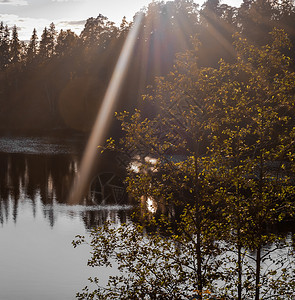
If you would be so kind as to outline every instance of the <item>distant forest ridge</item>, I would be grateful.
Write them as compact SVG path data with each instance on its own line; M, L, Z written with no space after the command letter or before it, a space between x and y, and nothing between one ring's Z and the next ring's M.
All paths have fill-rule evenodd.
M132 25L123 18L121 25L117 26L106 17L101 15L88 19L83 30L79 36L70 30L61 30L58 34L53 23L44 29L40 39L34 29L30 40L27 44L19 40L17 26L11 29L1 21L0 28L0 132L24 132L46 130L73 130L88 132L92 126L117 60L127 35ZM221 59L233 63L237 56L232 45L236 31L255 45L266 45L270 40L269 32L274 28L284 29L290 39L293 49L283 50L294 62L295 28L295 6L293 0L244 0L239 8L229 6L217 0L208 0L200 7L191 0L177 0L164 2L151 2L143 12L144 17L126 78L119 96L117 110L132 110L136 107L142 108L147 116L152 116L155 112L151 104L139 101L147 86L153 84L156 76L164 76L172 70L177 53L192 49L192 38L200 41L198 60L200 67L216 67ZM117 123L113 122L112 135L118 132ZM290 67L295 69L293 62Z

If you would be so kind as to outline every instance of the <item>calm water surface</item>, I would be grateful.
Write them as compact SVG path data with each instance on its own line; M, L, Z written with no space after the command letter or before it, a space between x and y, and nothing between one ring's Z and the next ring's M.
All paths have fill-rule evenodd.
M0 139L0 296L0 300L69 299L75 299L75 293L86 285L88 276L98 275L104 281L113 270L103 269L103 275L96 270L86 266L90 248L82 246L75 249L70 245L76 234L87 234L91 228L100 224L109 218L118 224L127 221L130 209L125 200L119 176L107 161L97 172L88 196L84 200L79 206L69 206L66 202L68 193L79 162L84 143L83 138L56 138L20 137L15 138L7 137Z

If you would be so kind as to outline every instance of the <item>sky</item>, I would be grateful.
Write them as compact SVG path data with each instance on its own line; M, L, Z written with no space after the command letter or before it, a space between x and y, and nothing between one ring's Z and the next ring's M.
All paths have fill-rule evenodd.
M86 20L91 17L96 17L100 14L107 16L109 20L114 22L119 25L124 15L130 22L135 14L143 7L148 5L153 0L0 0L0 21L2 21L10 27L14 25L18 26L19 38L22 40L29 40L32 34L33 28L36 28L38 37L40 37L44 28L49 26L50 22L54 22L58 31L61 29L70 29L79 34L83 28ZM239 6L242 0L224 0L220 2L235 6ZM195 2L201 5L205 0L195 0Z

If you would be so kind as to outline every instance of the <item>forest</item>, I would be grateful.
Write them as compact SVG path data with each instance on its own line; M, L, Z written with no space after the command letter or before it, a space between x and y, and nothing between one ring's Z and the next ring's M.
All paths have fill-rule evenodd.
M239 8L223 4L217 0L208 0L200 7L190 0L177 0L164 2L153 2L143 10L144 15L128 72L120 94L113 126L109 133L110 137L99 150L113 153L126 167L126 189L131 200L137 204L131 222L117 226L109 222L93 230L90 237L77 236L72 246L88 243L92 249L88 265L92 267L110 267L115 263L118 267L119 275L111 276L106 286L101 286L98 278L89 278L91 285L77 294L77 299L291 299L295 293L294 215L295 145L295 84L294 46L295 40L295 6L292 0L244 0ZM123 19L119 27L103 16L87 19L84 29L79 36L70 31L56 33L54 23L44 30L39 44L35 30L28 46L18 40L16 26L12 29L11 38L7 27L2 24L1 51L1 129L6 130L76 130L86 132L90 130L120 52L132 24Z
M63 129L70 129L85 132L89 131L93 123L124 41L132 24L123 18L119 27L102 14L88 19L80 36L69 30L57 32L53 23L38 36L36 30L32 28L32 35L29 42L19 41L17 23L12 29L0 22L0 127L2 132L55 131ZM148 85L153 84L155 76L164 76L172 70L176 53L193 49L192 37L197 37L200 42L198 54L200 67L216 67L220 59L230 62L235 61L237 54L232 44L234 40L233 34L237 32L254 44L259 46L267 44L270 40L269 32L274 28L283 29L288 35L293 46L295 42L294 9L293 1L254 1L250 0L244 1L239 8L229 6L216 0L210 0L199 6L191 0L153 1L149 6L143 9L144 16L129 70L119 97L117 111L130 110L143 105L139 100ZM147 115L154 115L153 108L148 106L143 108ZM294 57L294 50L286 50L285 54L292 58ZM112 134L118 130L118 124L113 126Z

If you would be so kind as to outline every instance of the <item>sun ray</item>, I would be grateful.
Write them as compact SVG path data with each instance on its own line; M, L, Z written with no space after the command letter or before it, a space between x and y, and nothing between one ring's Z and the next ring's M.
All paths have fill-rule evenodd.
M109 84L100 109L98 114L85 150L79 170L70 193L68 203L73 205L75 204L79 204L83 197L88 187L92 171L95 164L96 158L98 155L97 146L104 142L105 136L114 112L114 108L123 80L128 68L129 63L138 34L142 18L142 14L138 14L135 19L133 26L128 35L122 50Z

